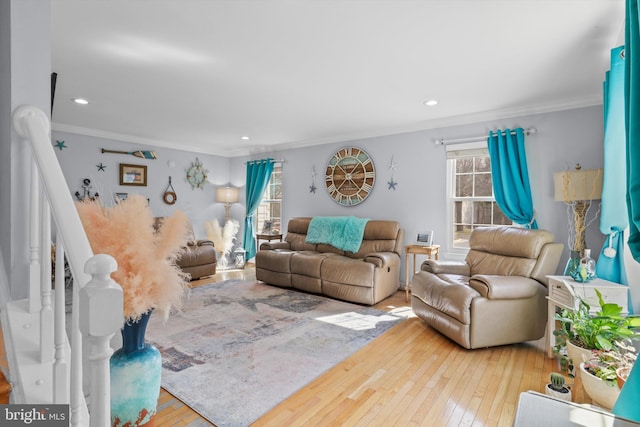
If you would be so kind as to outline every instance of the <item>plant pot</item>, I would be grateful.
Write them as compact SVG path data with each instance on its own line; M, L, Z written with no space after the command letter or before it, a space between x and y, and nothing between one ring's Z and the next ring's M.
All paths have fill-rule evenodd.
M631 367L621 367L616 370L617 382L619 389L623 389L622 388L626 381L628 377L631 370Z
M592 354L591 350L580 347L568 341L566 345L567 355L573 362L573 366L577 367L583 362L587 361L591 358ZM575 376L577 377L579 374L579 370L576 368Z
M558 391L551 388L551 384L547 384L545 388L545 394L554 398L561 400L568 401L572 401L572 396L571 391L567 387L563 387L562 390Z
M594 403L608 410L612 409L620 393L620 390L616 384L612 385L593 375L584 368L584 362L580 364L580 377L585 391Z

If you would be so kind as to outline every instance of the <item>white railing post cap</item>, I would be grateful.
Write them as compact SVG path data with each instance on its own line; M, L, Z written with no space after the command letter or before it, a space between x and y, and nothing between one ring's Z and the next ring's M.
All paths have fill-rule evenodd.
M113 272L117 270L117 263L115 259L110 255L106 254L98 254L88 259L85 265L84 272L90 275L94 275L101 276L108 275Z
M93 277L79 292L79 300L80 330L85 335L96 337L105 336L115 333L122 325L124 320L123 309L123 289L108 275L117 269L117 263L111 255L100 254L92 257L85 263L85 272Z

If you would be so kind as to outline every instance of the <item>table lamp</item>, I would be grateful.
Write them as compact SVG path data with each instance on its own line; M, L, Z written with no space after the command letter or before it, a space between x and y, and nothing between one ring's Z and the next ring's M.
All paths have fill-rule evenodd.
M582 170L581 166L577 164L574 170L570 170L554 173L554 199L557 201L562 201L566 203L568 207L569 227L569 247L572 252L572 255L581 258L586 247L585 234L586 229L597 217L597 213L588 221L588 213L591 206L591 201L600 199L602 192L603 168L598 169Z

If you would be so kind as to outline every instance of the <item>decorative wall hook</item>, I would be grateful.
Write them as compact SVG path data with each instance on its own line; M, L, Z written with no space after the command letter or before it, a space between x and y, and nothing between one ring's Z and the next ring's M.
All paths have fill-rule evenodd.
M177 200L177 196L173 187L171 183L171 176L169 176L169 183L163 195L163 199L166 204L170 205L174 205Z
M87 178L83 179L83 183L82 187L83 191L82 195L79 191L74 192L77 199L81 201L85 200L89 200L93 201L99 198L99 194L95 192L93 196L91 196L91 187L92 187L90 179Z

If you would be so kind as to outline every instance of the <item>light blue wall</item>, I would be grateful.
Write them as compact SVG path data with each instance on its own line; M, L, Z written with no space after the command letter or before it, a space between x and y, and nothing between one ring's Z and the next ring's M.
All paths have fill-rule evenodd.
M578 162L586 169L603 167L602 138L602 106L584 108L415 132L260 154L250 159L269 157L286 160L283 169L283 221L298 216L329 215L353 215L375 219L396 219L405 230L405 243L411 243L417 231L433 228L435 243L444 244L446 223L445 158L444 147L433 144L435 138L455 139L488 134L489 129L522 127L538 129L536 133L526 137L528 164L535 208L540 227L552 231L558 241L567 245L568 233L566 205L553 199L553 173L572 168ZM348 208L340 206L329 197L324 186L324 168L330 156L339 148L352 145L365 149L374 160L377 172L375 187L369 197L360 205ZM587 244L598 252L604 241L596 222L586 231ZM248 158L231 159L231 181L244 182L244 163ZM395 191L388 188L387 182L390 178L389 164L392 156L398 166L393 179L398 182ZM309 192L312 167L317 171L315 184L318 188L315 194ZM559 268L561 273L568 257L567 250ZM450 254L444 253L443 258L452 258Z
M140 193L149 199L149 204L155 216L166 216L179 209L186 213L193 222L196 238L206 238L205 222L216 219L222 224L224 220L224 205L215 202L215 188L229 184L229 159L222 157L163 148L135 145L128 143L83 135L53 131L52 136L53 141L64 141L65 149L54 148L67 182L72 195L77 191L83 194L82 185L83 179L88 178L92 181L92 194L97 191L106 206L113 203L115 193ZM148 186L119 186L119 163L147 166ZM192 189L186 178L186 171L197 157L208 171L208 181L202 189ZM157 152L157 159L149 160L125 154L101 153L101 148L120 151L151 150ZM169 176L177 198L176 203L170 206L164 202L163 195L169 184ZM97 165L101 164L105 165L104 171L99 171ZM171 161L175 164L172 168L167 162Z
M68 148L57 153L72 193L80 189L82 178L90 178L101 195L110 201L114 192L139 192L150 198L150 205L155 215L167 215L174 209L181 209L189 215L199 236L205 236L204 222L214 218L224 221L224 207L215 202L215 186L230 184L240 188L240 201L231 207L231 216L242 224L245 212L244 196L247 160L269 157L283 160L283 223L296 216L333 215L352 215L374 219L389 219L398 221L405 230L405 244L411 243L417 231L433 228L435 242L443 245L442 259L455 259L444 247L446 227L445 151L443 146L434 144L435 138L455 139L488 134L489 129L522 127L536 129L536 133L526 137L528 164L535 208L540 227L552 231L557 240L567 245L568 222L565 203L553 201L553 173L571 168L578 162L586 169L602 167L602 107L597 106L528 116L323 145L277 151L235 158L227 158L152 147L142 147L117 141L66 133L53 132L54 139L63 139ZM377 174L375 186L367 200L355 207L343 207L334 202L327 193L324 182L324 169L329 158L339 148L354 145L367 151L375 163ZM149 187L126 187L118 185L118 165L120 163L148 164ZM192 190L185 180L185 171L197 155L210 172L210 183L202 190ZM130 151L150 148L158 153L158 160L144 160L129 155L101 154L100 148ZM596 221L588 230L586 236L588 246L598 253L604 241ZM178 200L172 207L163 203L162 195L168 183L168 176L172 176ZM398 165L393 177L398 184L395 191L386 184L392 175L389 166L392 157ZM316 172L315 183L317 191L310 193L313 167ZM101 162L107 166L105 172L98 172L96 165ZM567 249L557 272L561 271L568 256ZM167 160L176 161L173 169L168 167ZM241 242L242 229L237 237Z

